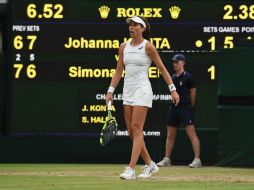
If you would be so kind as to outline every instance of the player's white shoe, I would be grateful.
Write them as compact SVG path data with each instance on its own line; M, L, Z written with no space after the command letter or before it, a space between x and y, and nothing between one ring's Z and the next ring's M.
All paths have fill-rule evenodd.
M126 167L125 171L121 174L120 173L120 178L123 179L129 180L134 179L136 179L135 174L135 170L130 167Z
M189 167L194 168L201 168L202 166L201 160L199 158L195 158L192 163L188 165Z
M158 163L156 164L160 167L167 167L171 166L171 160L169 158L165 157Z
M137 177L141 179L145 179L150 177L154 174L159 171L159 169L157 165L152 161L149 165L145 165L145 167L143 171L143 172Z

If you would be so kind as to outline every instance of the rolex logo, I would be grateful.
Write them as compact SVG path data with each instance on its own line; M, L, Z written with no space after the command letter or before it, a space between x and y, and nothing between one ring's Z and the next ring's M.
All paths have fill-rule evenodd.
M101 18L106 19L108 16L110 9L110 8L104 5L102 6L98 9L100 13Z
M176 6L173 6L169 8L169 12L170 12L172 19L177 19L179 16L181 9L180 8Z

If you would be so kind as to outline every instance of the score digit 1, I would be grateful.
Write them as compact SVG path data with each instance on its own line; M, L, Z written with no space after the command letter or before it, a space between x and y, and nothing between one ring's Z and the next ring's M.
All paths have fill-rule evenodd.
M215 66L213 65L211 65L210 69L209 67L207 71L210 73L210 78L211 80L215 80Z
M225 36L224 41L224 46L222 46L226 49L230 48L228 49L230 49L234 48L234 37L232 36ZM208 43L212 44L211 45L211 48L209 48L213 51L216 50L216 37L214 36L210 36L212 37L208 39Z

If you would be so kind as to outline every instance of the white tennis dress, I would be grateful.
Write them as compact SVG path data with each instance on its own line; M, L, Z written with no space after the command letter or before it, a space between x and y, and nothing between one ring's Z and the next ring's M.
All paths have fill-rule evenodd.
M123 92L123 104L126 105L137 106L141 106L152 107L153 92L152 91L151 84L148 77L148 71L152 61L148 55L146 54L145 49L146 43L149 41L145 40L139 45L137 46L132 46L130 45L130 41L127 41L123 53L123 60L125 67L125 72Z

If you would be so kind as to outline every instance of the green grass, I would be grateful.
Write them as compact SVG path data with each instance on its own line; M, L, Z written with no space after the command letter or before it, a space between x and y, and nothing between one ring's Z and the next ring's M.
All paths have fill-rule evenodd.
M204 167L200 169L191 169L185 166L175 166L167 168L161 168L158 174L147 180L134 180L128 181L119 179L119 175L124 169L123 165L99 165L77 164L0 164L0 190L63 190L71 189L69 190L97 190L101 189L106 190L119 190L140 189L149 190L154 189L158 190L165 189L180 190L184 189L193 190L202 190L206 189L210 190L254 190L254 169L227 168L211 167ZM137 166L136 171L138 175L141 171L140 166Z

